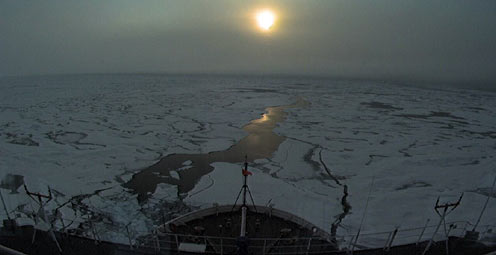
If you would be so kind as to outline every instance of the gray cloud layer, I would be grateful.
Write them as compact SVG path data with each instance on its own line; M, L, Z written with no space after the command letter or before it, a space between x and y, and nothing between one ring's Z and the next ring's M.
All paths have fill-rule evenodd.
M493 85L496 81L496 1L377 0L373 1L328 0L300 1L233 1L207 0L147 1L117 0L100 1L52 0L41 1L0 0L0 75L16 75L50 73L127 72L187 72L282 73L390 79L411 79L437 81L485 82ZM262 34L254 28L251 11L261 6L270 6L279 13L278 23L271 34Z

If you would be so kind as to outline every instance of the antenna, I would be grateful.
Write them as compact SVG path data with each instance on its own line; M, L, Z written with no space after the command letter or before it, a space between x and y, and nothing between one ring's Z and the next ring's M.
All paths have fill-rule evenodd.
M48 195L44 195L40 193L37 193L31 192L28 190L26 185L24 183L24 188L27 194L28 195L36 202L42 207L43 206L49 202L52 198L51 190L49 187L48 190L49 194ZM43 202L42 198L46 198L48 200L45 202ZM34 197L37 197L38 199L37 201Z
M440 197L437 198L436 204L434 208L436 212L440 217L440 220L428 244L422 254L423 255L425 255L429 249L433 242L434 238L438 231L442 223L444 223L444 228L447 240L446 241L446 250L448 253L448 242L449 238L448 237L448 233L446 229L446 224L445 220L446 216L454 210L459 205L464 194L462 193L456 202L452 203L439 204ZM439 211L442 209L442 212Z
M24 183L24 188L28 196L32 199L39 204L40 210L42 213L43 219L46 223L50 222L47 220L45 212L44 207L48 202L52 200L52 195L50 187L48 187L48 195L46 195L39 193L30 192L27 187ZM55 242L58 249L61 254L62 250L57 240L53 231L53 227L51 223L50 224L50 233L52 238ZM36 228L34 231L33 238L33 242L34 240L34 236L36 233ZM48 199L44 202L43 199ZM35 197L39 199L36 200Z

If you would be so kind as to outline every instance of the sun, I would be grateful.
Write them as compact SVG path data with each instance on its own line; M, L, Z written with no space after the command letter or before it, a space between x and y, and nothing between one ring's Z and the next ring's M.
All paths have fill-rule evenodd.
M257 12L256 17L257 24L261 30L262 29L264 31L268 31L274 24L275 20L275 16L274 12L271 11L266 9L267 10L264 10Z

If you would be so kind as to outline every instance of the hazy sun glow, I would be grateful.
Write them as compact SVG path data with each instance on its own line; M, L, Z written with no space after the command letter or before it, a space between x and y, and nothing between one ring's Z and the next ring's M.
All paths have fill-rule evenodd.
M266 31L270 29L273 25L275 21L275 15L272 11L268 10L262 10L256 14L256 18L257 24L261 29Z

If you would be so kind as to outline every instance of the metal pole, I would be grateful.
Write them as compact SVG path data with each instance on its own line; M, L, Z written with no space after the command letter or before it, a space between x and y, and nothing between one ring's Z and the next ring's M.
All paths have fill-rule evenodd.
M246 200L247 184L247 174L243 174L244 179L243 190L243 206L246 206ZM248 171L248 164L245 159L245 161L244 166L245 164L245 169L243 170Z
M392 236L389 243L386 251L389 252L389 251L391 247L395 237L398 231L398 227L393 231Z
M427 246L423 252L422 255L425 255L429 249L433 242L434 238L438 231L441 225L441 224L444 220L446 214L447 208L446 206L443 211L443 213L439 222Z
M312 239L310 238L307 245L306 251L306 255L308 255L310 250L311 244Z
M420 234L418 239L416 243L417 247L427 227L430 220L431 219L427 219L426 223Z
M240 236L243 237L245 236L246 232L246 214L247 210L246 206L243 206L242 208L242 212L241 227L241 231Z
M445 231L447 240L446 241L446 254L449 255L449 234L453 228L455 228L457 227L452 224L450 225L447 231L446 230L446 223L444 224L445 226Z
M235 208L238 200L243 190L243 188L241 189L240 190L235 201L231 210L231 212L234 211Z
M7 216L8 220L10 220L9 212L8 212L3 196L1 192L1 189L0 191L0 197L2 201L3 206Z
M475 231L476 228L480 222L481 219L486 208L490 198L494 193L494 189L496 182L496 176L495 178L492 185L491 192L487 197L486 201L481 212L477 221L472 231Z
M33 212L32 211L32 215L35 227L37 224L37 215L32 205L31 201L30 200L30 205ZM31 244L34 244L36 237L36 228L34 228L33 231L32 241Z
M221 238L220 243L221 249L220 254L223 255L223 238Z
M48 198L48 199L46 203L52 199L51 192L49 188L49 196L39 194L35 194L38 198L41 213L43 217L43 220L48 224L50 224L50 227L49 232L57 247L60 253L62 253L62 250L56 237L53 231L53 224L47 220L46 215L44 208L45 202L44 204L41 197ZM33 193L28 192L28 194L30 197ZM26 190L27 192L27 189L25 185Z
M56 237L53 231L53 225L50 223L49 222L46 217L46 212L45 214L43 203L41 206L43 216L46 223L50 224L50 227L49 232L55 242L58 249L61 254L62 252L62 250Z
M351 254L351 248L353 244L353 241L355 236L353 234L353 237L352 235L348 245L348 249L347 254Z
M34 244L36 237L36 232L37 232L36 228L34 228L33 233L32 239L31 242L32 240L31 244Z
M444 230L446 238L445 244L446 248L446 255L449 255L449 231L447 231L446 226L446 222L444 221L443 227L444 225Z
M392 235L392 232L390 232L387 239L383 249L385 251L386 250L389 243L389 241Z
M247 156L245 156L245 160L243 172L243 183L244 183L242 188L243 190L243 202L242 206L241 229L240 237L245 237L246 231L246 218L247 210L246 201L247 183L247 179L248 173L246 173L244 172L249 170L248 169Z
M256 210L254 211L258 213L257 208L256 206L250 190L248 186L247 187L248 193L252 202L253 208Z
M365 218L369 202L371 193L373 188L375 177L373 175L370 188L368 196L366 202L363 214L359 227L357 234L355 238L353 246L351 248L351 254L353 254L355 246L357 244L361 229L362 226Z

